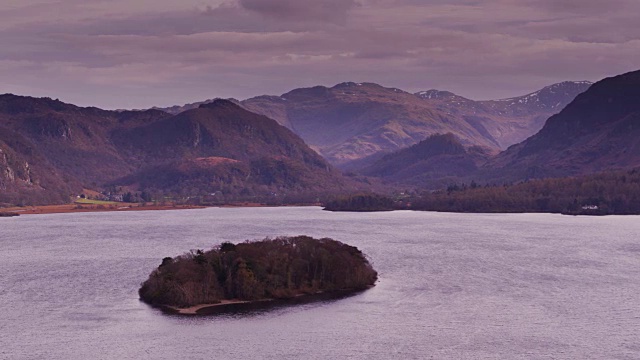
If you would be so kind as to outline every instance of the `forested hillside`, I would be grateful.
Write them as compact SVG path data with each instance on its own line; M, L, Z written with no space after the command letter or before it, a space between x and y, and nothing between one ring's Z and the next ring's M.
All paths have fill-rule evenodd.
M610 214L640 214L640 169L627 171L607 172L588 176L532 180L512 185L480 186L475 183L467 185L451 185L448 189L435 192L427 192L412 202L411 209L419 210L455 212L540 212L601 215Z

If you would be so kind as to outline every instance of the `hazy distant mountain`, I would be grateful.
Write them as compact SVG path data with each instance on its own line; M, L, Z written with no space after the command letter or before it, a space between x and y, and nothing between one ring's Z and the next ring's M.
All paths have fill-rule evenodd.
M56 203L68 201L70 195L80 193L83 187L98 189L108 186L124 186L132 190L144 189L184 196L217 193L245 197L287 193L300 194L306 192L319 193L338 189L353 184L343 177L305 144L297 135L268 118L252 113L229 101L221 100L173 116L158 110L120 112L80 107L45 98L41 99L3 94L0 98L0 203Z
M330 88L320 86L293 90L281 96L260 96L238 102L251 111L268 116L294 131L308 144L330 162L343 168L352 169L367 165L385 154L413 145L433 134L451 133L456 135L465 147L480 146L495 153L523 140L539 131L546 119L560 110L580 93L590 86L590 82L563 82L524 96L509 99L489 101L473 101L446 91L430 90L411 94L396 88L386 88L376 84L345 82ZM212 100L160 109L175 114L197 107Z
M559 113L548 120L540 132L523 142L513 146L489 162L484 169L485 177L496 179L519 179L587 174L609 169L620 169L640 166L640 70L615 77L605 79L591 86L589 90L580 95Z
M454 135L449 133L433 135L415 145L384 156L370 165L360 170L361 174L381 178L391 182L415 185L437 189L460 181L470 174L475 172L479 167L486 162L489 156L482 148L478 147L465 148Z
M558 111L591 85L587 82L564 82L521 97L494 101L474 101L445 91L431 90L410 94L401 90L368 83L342 83L331 88L319 87L294 90L281 96L262 96L242 101L242 105L254 112L266 114L296 132L313 148L334 164L347 168L361 165L367 157L376 158L376 154L387 153L415 144L433 134L442 133L451 133L456 135L465 147L480 146L496 153L536 133L543 125L545 120Z
M174 115L190 110L199 108L202 105L208 104L220 99L221 98L216 98L212 99L208 99L203 101L181 105L177 105L169 107L153 107L152 110L158 110ZM226 99L227 100L239 104L238 100L231 98Z
M597 173L604 170L629 169L640 166L640 71L603 80L590 86L588 90L578 96L557 114L550 117L542 129L535 135L493 157L460 145L452 135L432 137L419 144L382 157L360 171L366 174L401 183L409 183L431 188L458 182L483 181L497 184L535 178L572 176ZM482 102L482 107L489 107L504 114L517 116L530 113L536 109L556 110L564 104L555 101L581 89L581 83L561 83L523 97L496 101ZM427 101L454 102L460 111L483 110L475 103L450 93L432 91L419 93Z
M410 146L436 133L455 133L466 147L477 145L498 151L499 144L485 131L426 102L416 95L394 88L386 88L376 84L366 83L342 83L330 88L320 86L294 90L279 97L265 96L244 100L242 105L254 112L268 114L298 134L312 147L332 163L344 166L351 162L379 153L386 153Z
M559 112L579 94L587 90L592 83L587 81L571 82L567 81L549 86L527 95L501 100L475 101L444 91L432 90L415 93L420 97L439 110L452 116L460 118L474 126L488 137L493 138L502 150L512 145L522 141L539 131L550 116Z
M480 101L480 103L489 107L502 114L517 116L529 114L538 111L544 111L559 112L577 96L587 90L594 83L586 81L578 81L576 82L566 81L545 87L538 91L523 96L498 100L484 101Z

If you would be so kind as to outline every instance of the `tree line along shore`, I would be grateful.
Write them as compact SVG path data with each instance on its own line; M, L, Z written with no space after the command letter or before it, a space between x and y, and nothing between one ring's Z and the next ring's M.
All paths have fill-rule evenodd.
M446 189L392 198L388 196L373 194L358 194L338 197L326 204L325 209L331 211L360 211L413 210L449 212L490 213L557 213L573 215L640 215L640 169L626 171L615 171L586 176L542 179L526 181L515 184L493 185L479 185L474 182L467 184L453 184Z

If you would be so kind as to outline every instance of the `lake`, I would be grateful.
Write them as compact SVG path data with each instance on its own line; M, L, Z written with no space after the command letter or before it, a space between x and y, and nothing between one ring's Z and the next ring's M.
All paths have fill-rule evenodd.
M640 359L640 216L574 217L550 214L458 214L402 211L378 213L329 213L314 207L284 207L276 208L213 208L192 210L34 215L0 219L0 359L9 359L347 359ZM136 290L163 257L179 255L192 249L208 249L222 242L301 234L333 238L362 249L381 276L376 287L350 298L249 312L202 317L170 316L139 301Z

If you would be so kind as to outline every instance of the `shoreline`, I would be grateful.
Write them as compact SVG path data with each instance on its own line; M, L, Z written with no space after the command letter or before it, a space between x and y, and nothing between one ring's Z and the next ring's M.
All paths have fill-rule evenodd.
M175 314L180 315L199 315L202 310L227 307L238 305L246 305L267 302L276 301L276 299L262 299L260 300L249 301L247 300L222 300L218 303L212 304L205 304L195 305L190 307L184 308L180 308L172 306L164 305L158 306L162 309Z
M269 298L254 300L222 300L218 303L212 304L201 304L183 308L166 305L150 305L158 308L167 313L175 315L188 316L217 315L215 314L226 313L236 311L245 311L265 309L280 306L305 304L318 301L337 300L353 296L375 287L375 285L371 285L365 289L350 289L327 291L322 291L310 294L298 294L290 298L283 298L279 299L273 298Z
M55 205L42 205L0 208L0 212L9 213L14 213L18 215L34 215L45 214L68 213L99 212L124 211L143 211L166 210L182 210L193 209L216 208L247 208L270 207L288 207L311 206L321 206L318 204L300 204L272 205L261 203L243 202L238 203L207 205L182 205L174 204L160 205L133 203L121 203L116 205L84 204L75 203Z
M206 206L184 205L149 205L127 204L123 203L122 206L114 207L95 205L66 204L62 205L48 205L5 208L1 210L4 212L9 212L21 215L36 215L49 214L72 213L105 212L140 211L169 210L200 209L206 208Z
M181 210L215 208L252 208L275 207L304 207L323 206L319 204L300 204L272 205L257 203L243 203L212 205L178 205L174 204L166 205L146 205L122 203L119 207L88 204L37 205L33 206L0 208L0 213L11 214L3 217L17 217L20 215L31 215L75 213L126 211L148 211L171 210ZM597 217L617 215L626 216L636 216L640 214L628 214L580 213L558 212L536 212L516 211L494 212L461 212L430 210L400 209L368 211L358 210L333 210L321 209L324 211L336 213L346 212L347 213L367 213L401 211L427 212L444 213L467 214L555 214L567 216L584 216Z
M0 212L13 213L17 215L34 215L49 214L72 213L128 211L146 211L169 210L177 210L200 209L216 207L223 208L239 208L262 207L302 206L316 206L314 205L270 205L258 203L247 203L226 204L218 205L179 205L175 204L163 205L147 205L123 203L116 206L93 204L80 204L44 205L18 207L0 208Z

